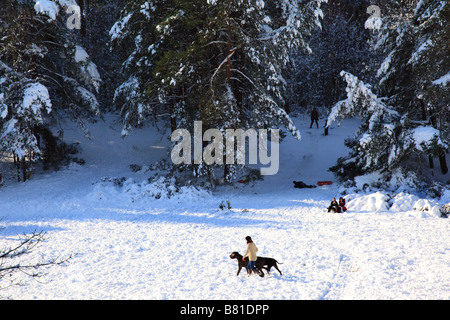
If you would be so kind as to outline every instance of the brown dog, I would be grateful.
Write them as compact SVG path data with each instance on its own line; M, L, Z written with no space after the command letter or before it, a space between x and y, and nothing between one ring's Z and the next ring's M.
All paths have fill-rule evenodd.
M257 257L257 259L255 265L256 269L261 272L260 276L265 276L261 269L266 269L268 274L269 274L271 267L274 267L282 276L282 272L278 269L277 263L279 263L278 261L272 258L262 257ZM242 255L237 252L232 252L230 256L231 259L237 259L238 261L238 270L237 274L238 276L240 272L243 267L247 270L247 274L249 271L247 267L248 263L248 257L245 258L245 261L242 261Z

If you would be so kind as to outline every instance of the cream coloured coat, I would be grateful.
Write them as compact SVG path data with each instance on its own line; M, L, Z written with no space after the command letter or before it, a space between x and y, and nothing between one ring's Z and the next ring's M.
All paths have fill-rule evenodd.
M257 259L256 251L257 252L258 252L258 248L256 246L253 242L249 242L247 246L247 249L243 257L244 258L248 256L250 261L256 261Z

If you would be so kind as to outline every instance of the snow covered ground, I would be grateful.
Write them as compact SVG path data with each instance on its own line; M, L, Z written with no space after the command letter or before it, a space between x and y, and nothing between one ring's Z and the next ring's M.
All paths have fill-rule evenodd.
M138 129L123 141L120 137L121 128L110 114L105 121L90 125L92 140L84 139L77 129L66 123L65 130L68 142L78 141L83 150L79 157L87 160L84 166L73 164L64 170L35 175L25 183L9 183L0 190L0 228L0 248L13 245L19 234L45 230L49 239L33 254L27 257L30 261L73 254L69 264L51 268L44 277L34 280L22 274L16 275L28 285L8 287L0 296L20 299L261 299L450 299L450 219L437 218L435 209L444 203L420 198L404 193L394 196L379 192L347 195L349 212L339 214L325 212L331 198L339 196L338 184L312 189L294 189L292 180L300 180L313 185L319 180L335 180L327 168L334 164L337 157L348 153L342 141L354 132L358 120L347 120L324 137L322 129L309 129L309 119L301 117L295 119L304 139L299 142L289 137L280 147L280 172L253 185L219 188L212 194L191 187L169 198L160 185L146 182L149 173L144 170L132 172L129 167L130 163L145 166L164 156L169 142L151 128ZM261 255L278 259L283 276L273 269L271 275L266 277L248 276L243 272L237 277L237 261L228 257L234 251L245 252L247 234L253 237ZM219 204L228 200L232 209L219 210ZM111 179L123 177L121 184L114 184Z

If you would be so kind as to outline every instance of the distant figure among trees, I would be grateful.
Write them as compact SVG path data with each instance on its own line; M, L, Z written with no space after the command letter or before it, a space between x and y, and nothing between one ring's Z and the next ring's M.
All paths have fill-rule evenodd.
M311 112L311 122L310 127L311 129L314 122L315 122L318 129L319 127L318 122L319 118L319 114L315 106Z

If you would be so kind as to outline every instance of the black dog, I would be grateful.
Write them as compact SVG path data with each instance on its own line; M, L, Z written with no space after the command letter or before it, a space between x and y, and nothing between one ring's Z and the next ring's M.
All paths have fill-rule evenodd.
M262 269L266 269L268 274L269 274L271 267L274 267L282 276L282 272L278 269L277 263L279 263L278 261L272 258L262 257L257 257L257 259L255 265L256 270L260 271L260 276L264 276ZM243 267L246 268L246 269L249 274L249 271L247 267L248 263L248 257L245 258L245 261L242 261L242 255L241 255L237 252L233 252L230 256L231 259L237 259L238 261L238 270L237 274L238 276L240 272Z

